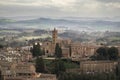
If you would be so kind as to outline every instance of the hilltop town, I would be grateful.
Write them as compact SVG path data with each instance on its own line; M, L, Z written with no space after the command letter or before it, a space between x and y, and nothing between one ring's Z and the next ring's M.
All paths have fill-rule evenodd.
M0 49L0 80L68 80L81 80L79 79L88 80L93 80L93 78L96 80L107 80L107 78L114 80L118 79L119 80L120 70L120 64L119 60L120 56L120 45L114 46L115 45L110 45L108 46L104 44L90 43L87 42L73 41L69 38L60 38L58 35L58 31L55 27L52 31L52 38L50 38L43 40L39 39L31 41L30 43L30 40L26 46L12 47L7 47L1 46ZM101 78L96 78L99 76L101 76ZM70 78L71 75L71 79Z
M0 80L120 80L120 0L0 0Z

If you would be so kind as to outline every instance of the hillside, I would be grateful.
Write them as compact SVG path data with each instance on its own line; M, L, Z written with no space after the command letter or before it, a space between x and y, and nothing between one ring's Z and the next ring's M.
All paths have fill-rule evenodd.
M11 29L10 28L14 29L18 28L16 29L28 29L32 28L37 29L50 29L54 27L60 28L63 29L67 29L81 31L119 31L120 29L120 21L102 20L104 19L88 19L90 18L86 19L88 18L82 19L84 18L80 19L60 19L44 18L31 19L27 20L16 20L18 21L11 19L2 19L4 18L0 19L0 28L7 28Z

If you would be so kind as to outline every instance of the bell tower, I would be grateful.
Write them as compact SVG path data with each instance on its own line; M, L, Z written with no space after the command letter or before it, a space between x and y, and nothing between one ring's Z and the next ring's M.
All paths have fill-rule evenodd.
M55 45L57 41L57 36L58 32L54 27L54 30L52 32L52 43Z

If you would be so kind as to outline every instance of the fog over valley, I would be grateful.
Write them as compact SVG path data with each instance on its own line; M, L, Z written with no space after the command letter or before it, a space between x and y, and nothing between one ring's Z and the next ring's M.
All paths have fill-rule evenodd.
M17 18L13 17L12 18L10 17L11 18L7 17L8 18L4 17L6 18L1 17L0 20L0 28L4 29L8 29L6 28L11 29L53 29L55 27L61 30L70 30L85 31L89 32L93 31L91 32L98 31L112 31L119 32L120 30L120 21L119 19L109 18L96 18L88 17L90 18L86 17L72 17L56 18L43 18L45 17L39 18L30 18L32 17L28 18L29 17L21 19L20 17L15 17Z

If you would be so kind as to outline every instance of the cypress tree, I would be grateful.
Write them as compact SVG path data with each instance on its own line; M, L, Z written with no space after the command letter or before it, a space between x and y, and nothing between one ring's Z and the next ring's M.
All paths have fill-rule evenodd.
M55 70L54 68L55 71L54 72L57 76L58 77L60 73L67 71L66 70L64 63L61 59L57 59L59 60L55 60Z
M39 43L35 44L34 43L32 50L31 50L33 57L42 56L43 55L43 51L42 53L41 47Z
M36 72L43 73L45 72L45 67L44 62L41 56L39 59L37 56L36 62L36 66L35 64L36 70Z
M55 52L55 57L60 58L62 57L62 50L58 43L56 43Z

